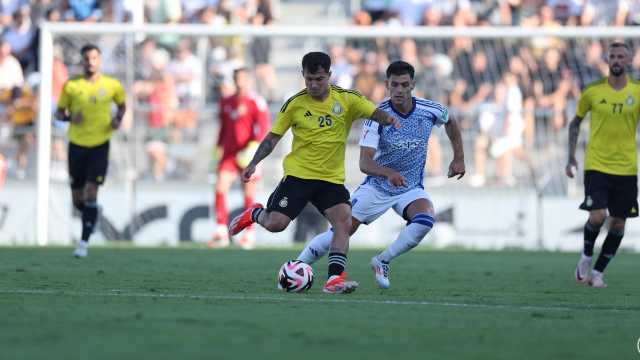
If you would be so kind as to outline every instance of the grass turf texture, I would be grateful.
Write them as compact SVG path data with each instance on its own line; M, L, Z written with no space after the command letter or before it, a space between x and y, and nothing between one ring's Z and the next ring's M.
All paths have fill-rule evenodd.
M326 276L326 260L315 264L316 282L306 294L285 294L276 290L275 277L280 264L297 255L297 250L261 250L246 252L238 250L98 248L91 248L89 258L78 260L71 257L71 248L0 248L0 359L176 359L278 359L298 357L304 359L419 359L640 359L636 346L640 331L640 284L638 274L640 254L620 253L606 272L607 289L594 289L576 284L571 275L579 255L537 252L485 252L413 251L392 263L392 288L386 291L376 289L368 263L374 251L354 250L349 254L349 278L361 282L357 292L347 295L330 295L320 292Z

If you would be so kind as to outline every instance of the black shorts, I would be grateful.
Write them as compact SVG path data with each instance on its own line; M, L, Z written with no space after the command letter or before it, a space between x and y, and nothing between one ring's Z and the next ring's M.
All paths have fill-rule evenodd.
M71 179L71 189L77 189L83 188L86 182L91 182L99 185L103 184L107 173L109 154L109 141L94 147L86 147L77 145L70 142L69 144L68 157L69 175Z
M325 210L342 203L349 204L350 194L344 185L320 180L303 179L291 176L285 176L281 181L278 186L270 196L267 203L267 210L280 212L288 216L292 220L296 218L308 202L311 202L323 215Z
M631 176L613 175L591 170L586 170L584 178L585 198L579 209L587 210L608 209L610 216L621 218L638 217L638 204L637 199L638 195L637 176Z

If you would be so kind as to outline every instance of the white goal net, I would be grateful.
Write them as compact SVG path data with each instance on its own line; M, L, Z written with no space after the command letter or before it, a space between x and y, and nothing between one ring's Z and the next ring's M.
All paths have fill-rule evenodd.
M376 102L385 98L384 71L389 62L401 58L416 66L416 94L445 103L462 125L468 175L458 183L444 177L452 155L444 130L437 130L430 144L426 185L442 209L443 233L434 232L434 243L446 245L455 240L472 247L562 248L545 242L555 234L545 213L545 199L558 200L578 195L581 179L569 184L562 173L566 158L566 125L574 113L576 99L582 86L606 74L605 53L608 42L621 38L640 50L640 28L479 28L277 27L213 27L201 25L187 25L43 24L40 50L42 74L38 130L36 232L26 242L69 244L79 231L71 206L66 169L64 124L53 121L59 67L66 67L69 74L81 73L79 49L86 43L95 43L103 52L103 72L119 79L126 86L128 111L123 127L113 136L107 181L98 196L103 211L95 240L132 240L138 244L176 244L182 241L207 241L212 231L211 209L216 163L214 147L217 136L217 100L230 91L230 74L235 67L245 66L253 71L255 90L269 102L273 119L283 100L303 87L299 63L305 51L322 50L332 54L334 82L344 87L357 89ZM266 162L258 200L264 201L281 175L281 159L290 147L285 141ZM352 131L347 157L348 187L353 191L363 177L357 166L359 133L357 125ZM376 245L391 238L395 224L354 238L357 243ZM290 239L263 233L266 244L288 243ZM243 204L237 187L229 197L232 210ZM487 214L483 221L471 221L474 212ZM494 200L497 214L485 212ZM640 55L635 55L634 70L640 69ZM579 201L572 198L573 210Z

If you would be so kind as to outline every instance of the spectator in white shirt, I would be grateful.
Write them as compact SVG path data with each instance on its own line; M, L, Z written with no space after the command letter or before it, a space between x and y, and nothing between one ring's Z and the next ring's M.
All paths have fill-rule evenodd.
M11 54L11 47L9 43L2 39L0 39L0 90L12 89L14 87L22 87L24 83L23 72L18 60Z

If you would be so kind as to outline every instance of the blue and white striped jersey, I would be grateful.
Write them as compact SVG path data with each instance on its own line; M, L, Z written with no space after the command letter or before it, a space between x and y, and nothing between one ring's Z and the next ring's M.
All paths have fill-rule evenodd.
M428 139L434 126L440 126L448 122L448 111L446 107L437 102L413 96L413 108L408 114L404 115L396 111L389 100L384 101L377 107L400 119L401 128L397 129L392 126L382 126L371 120L366 120L363 127L360 146L375 148L376 152L374 159L379 165L392 168L404 176L407 182L407 186L397 187L390 184L386 178L378 176L367 176L362 184L372 185L383 192L392 195L400 194L417 187L423 188L424 169L427 157Z

